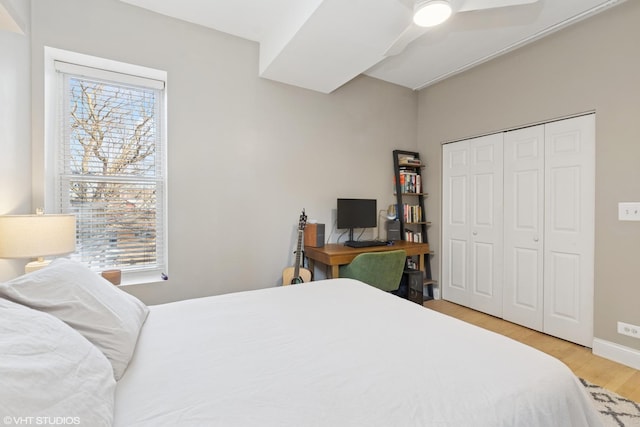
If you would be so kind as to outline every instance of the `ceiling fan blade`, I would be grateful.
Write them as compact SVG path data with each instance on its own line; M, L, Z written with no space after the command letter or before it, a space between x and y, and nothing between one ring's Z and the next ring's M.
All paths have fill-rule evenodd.
M420 27L414 24L411 24L404 30L387 50L384 54L384 56L393 56L398 54L402 52L410 43L424 34L430 29L426 27Z
M522 5L535 3L539 0L464 0L457 10L461 12L467 11L487 9Z

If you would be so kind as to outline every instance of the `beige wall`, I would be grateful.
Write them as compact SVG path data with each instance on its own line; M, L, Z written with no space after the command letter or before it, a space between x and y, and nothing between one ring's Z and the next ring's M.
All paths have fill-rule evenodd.
M30 42L28 36L0 29L0 214L19 214L31 212L31 165L30 158L31 152L30 141L31 137L30 126ZM29 21L29 2L22 0L2 0L3 7L15 14L15 21L25 24L25 30L28 31ZM25 263L20 260L12 260L0 259L0 281L23 273Z
M383 208L392 202L392 149L415 149L417 137L417 94L410 90L367 77L358 78L331 94L326 95L258 78L258 44L140 9L115 0L32 0L32 79L33 103L34 205L41 204L43 140L43 46L49 46L168 71L169 239L170 281L126 288L146 302L153 303L272 286L280 283L282 269L293 263L298 217L303 207L311 217L331 227L337 197L374 197Z
M621 222L617 220L617 203L623 201L640 201L640 59L638 43L640 39L640 1L629 1L535 43L421 91L419 95L418 147L430 161L427 171L427 189L430 194L427 209L435 223L431 229L431 242L437 254L440 246L441 143L548 120L591 110L596 111L596 168L595 337L634 349L640 349L640 341L616 334L616 321L640 325L640 222ZM436 256L435 268L441 260Z

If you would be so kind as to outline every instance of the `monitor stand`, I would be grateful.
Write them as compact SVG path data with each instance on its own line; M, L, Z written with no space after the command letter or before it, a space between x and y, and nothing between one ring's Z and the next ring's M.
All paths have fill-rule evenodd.
M354 241L354 228L350 228L349 231L349 233L348 240L344 243L346 246L350 246L350 243Z

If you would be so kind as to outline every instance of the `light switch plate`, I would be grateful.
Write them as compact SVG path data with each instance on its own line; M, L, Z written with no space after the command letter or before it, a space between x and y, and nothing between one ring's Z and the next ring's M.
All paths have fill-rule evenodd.
M618 205L618 219L621 221L640 221L640 202L620 202Z

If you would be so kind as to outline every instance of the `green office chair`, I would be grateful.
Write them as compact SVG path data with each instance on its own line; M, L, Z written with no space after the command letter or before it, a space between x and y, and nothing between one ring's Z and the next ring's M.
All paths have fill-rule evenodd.
M394 291L398 289L401 281L406 259L406 252L403 250L393 250L395 251L362 253L356 256L349 265L339 266L339 276L342 277L356 279L375 287L385 291Z

